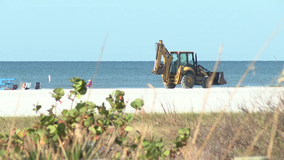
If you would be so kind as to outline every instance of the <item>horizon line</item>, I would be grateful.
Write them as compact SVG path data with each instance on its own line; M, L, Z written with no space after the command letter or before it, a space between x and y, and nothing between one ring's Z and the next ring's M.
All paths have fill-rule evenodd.
M26 60L16 61L18 60L11 61L13 60L9 61L7 61L3 60L5 61L0 60L0 62L155 62L155 60L149 60L147 61L135 60L132 61L128 60L119 61L115 60L117 61L110 60L96 61L92 61L78 60L80 61L76 60L62 61L60 60L49 60L51 61L45 60L47 61L41 60L30 60L24 61ZM243 61L247 62L254 61L252 60L220 60L221 62L224 61ZM284 60L256 60L259 61L284 61ZM197 60L200 61L217 61L215 60Z

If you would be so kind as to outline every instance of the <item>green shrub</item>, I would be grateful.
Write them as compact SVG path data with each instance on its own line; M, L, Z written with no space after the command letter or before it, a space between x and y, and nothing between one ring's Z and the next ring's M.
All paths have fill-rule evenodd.
M134 131L131 125L134 118L133 114L124 112L126 105L124 101L124 91L116 90L106 98L112 108L107 109L103 103L99 106L90 101L82 102L78 102L72 110L72 106L75 98L80 99L82 95L86 94L87 90L85 81L77 77L73 77L70 81L74 90L71 90L69 98L72 102L70 110L64 109L59 117L53 111L57 103L65 94L63 88L55 88L52 95L56 102L48 111L48 115L40 114L40 120L30 127L24 128L23 130L15 129L8 135L0 132L0 156L3 159L80 159L103 158L109 158L116 159L136 157L140 159L163 159L169 156L174 157L178 150L186 145L190 132L190 128L183 128L178 131L179 135L172 145L165 146L162 139L157 140L153 138L150 140L145 139L138 131ZM143 99L135 99L130 105L137 110L140 110L144 104ZM37 104L33 110L37 112L41 109L41 105Z

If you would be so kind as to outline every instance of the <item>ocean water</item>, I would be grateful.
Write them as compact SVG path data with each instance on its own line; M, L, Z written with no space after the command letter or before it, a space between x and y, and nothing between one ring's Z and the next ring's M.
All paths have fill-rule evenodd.
M80 77L86 80L94 78L93 84L93 88L148 88L148 84L150 84L157 88L163 88L162 79L160 75L156 75L151 72L154 65L154 61L116 61L112 62L108 61L100 62L83 62L79 61L63 62L57 62L53 61L49 62L29 61L25 62L14 62L0 61L0 78L15 78L14 84L28 83L28 82L32 83L31 89L34 89L35 82L40 82L43 89L53 89L59 87L67 89L71 88L71 83L67 80L73 77ZM257 61L246 77L241 86L264 86L275 85L284 67L284 61ZM224 85L212 86L213 87L235 87L242 76L250 64L250 61L221 61L217 70L224 72L224 76L228 84ZM199 61L199 64L212 72L215 63L214 61ZM49 74L51 78L51 83L48 78ZM176 88L182 88L179 84ZM199 84L193 87L201 87Z

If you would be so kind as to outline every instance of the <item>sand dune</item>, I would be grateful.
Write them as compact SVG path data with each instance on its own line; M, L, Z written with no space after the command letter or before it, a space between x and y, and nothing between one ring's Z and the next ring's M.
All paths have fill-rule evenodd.
M240 106L245 106L252 110L254 110L260 106L267 106L266 103L275 104L279 103L279 97L284 97L284 87L239 87L235 93L235 88L221 88L215 87L210 89L197 88L189 89L184 89L180 88L172 89L157 88L153 89L149 88L141 89L118 89L126 92L125 101L128 102L126 110L128 112L134 112L135 110L130 107L130 103L137 98L142 98L145 104L143 108L147 112L164 112L164 108L167 111L186 112L200 112L205 104L204 111L208 112L213 111L219 111L225 107L227 107L227 111L238 111ZM50 96L53 90L45 89L40 90L4 90L0 91L0 116L27 116L38 115L32 109L35 107L32 105L38 103L42 105L41 113L45 113L49 109L51 105L55 104L55 100ZM80 99L83 101L89 100L100 106L105 101L106 106L110 107L105 99L111 93L117 89L91 89ZM64 109L70 109L71 105L71 102L68 98L69 89L65 89L65 94L60 105L57 101L57 113ZM207 101L203 100L208 96ZM80 100L75 100L79 102Z

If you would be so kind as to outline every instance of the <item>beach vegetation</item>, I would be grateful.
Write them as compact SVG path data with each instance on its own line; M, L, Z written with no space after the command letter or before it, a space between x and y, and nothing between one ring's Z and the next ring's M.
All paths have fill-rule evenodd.
M61 112L60 116L56 115L54 111L56 104L65 94L63 88L55 88L51 96L55 99L55 105L52 105L47 115L41 114L34 123L29 126L22 129L12 127L13 129L8 133L0 132L0 157L3 159L82 159L105 158L123 159L136 157L139 159L164 159L170 156L174 158L181 148L186 146L190 133L190 128L181 128L177 130L178 134L172 144L165 145L163 138L158 139L153 136L151 139L147 139L142 135L140 131L134 129L132 125L134 118L133 114L124 112L126 105L124 98L125 93L117 89L106 98L112 108L107 109L104 103L97 105L90 101L76 103L75 108L71 106L69 110L65 109ZM80 97L86 93L85 81L77 77L73 77L70 81L74 90L70 91L69 99L74 102L75 98L80 99ZM130 106L137 110L141 110L144 104L142 99L137 98L132 102ZM37 112L41 109L41 105L37 104L33 110Z
M200 129L194 147L190 155L190 147L192 146L193 134L196 130L200 113L191 112L185 113L177 113L174 110L162 113L149 113L143 112L143 106L140 111L132 114L133 119L128 128L123 129L128 132L125 140L119 135L122 128L117 128L110 126L109 132L117 132L117 136L121 137L118 142L122 145L131 144L146 140L151 141L148 143L144 143L144 150L143 145L133 148L128 148L128 150L123 150L121 146L115 143L111 145L109 152L105 155L101 154L95 156L98 158L121 159L124 153L130 159L135 159L136 153L144 151L144 155L139 157L142 159L151 159L151 157L146 157L146 152L149 148L159 150L159 147L153 148L153 146L159 146L161 142L165 154L165 159L174 159L173 156L177 159L192 159L196 156L198 151L201 147L215 122L221 114L220 112L210 112L204 113ZM226 159L233 159L234 157L261 156L266 157L272 134L273 124L275 124L274 117L275 113L278 112L278 121L276 124L277 128L273 145L272 155L272 159L281 159L284 155L283 149L284 143L284 127L282 122L284 121L283 106L278 109L278 106L271 105L269 106L255 106L258 111L252 112L245 106L240 106L240 112L228 112L224 113L207 143L200 155L199 159L221 159L227 151ZM87 157L88 151L95 149L99 151L98 147L104 147L110 143L111 134L103 134L95 137L96 143L91 138L91 133L88 133L85 125L81 124L84 128L81 133L83 136L83 143L80 147L77 142L73 141L73 143L67 144L65 139L62 143L66 153L66 157L74 157L71 159L79 159L80 157ZM30 159L37 156L41 159L65 159L64 153L62 156L60 144L52 149L47 147L45 143L40 144L34 143L32 143L26 135L23 152L30 151L24 155ZM36 117L1 117L0 121L1 127L1 136L5 135L7 138L11 134L15 135L13 128L19 128L17 132L21 137L21 132L24 128L31 127L40 120L40 116ZM187 128L190 133L186 145L174 153L171 149L177 144L173 143L181 133L180 128ZM8 149L5 146L1 146L1 156L3 160ZM11 155L22 155L19 157L23 158L22 153L14 152L11 147L10 158L16 158ZM97 114L94 118L96 123L98 119L103 119L104 115ZM56 117L62 121L64 116L60 115ZM156 155L161 155L161 152L155 151ZM11 127L14 120L15 122L15 127ZM0 145L4 144L2 137ZM232 148L227 150L231 143ZM86 151L80 151L83 147ZM104 135L105 139L101 139ZM8 139L6 138L6 145ZM170 152L169 156L166 155Z

